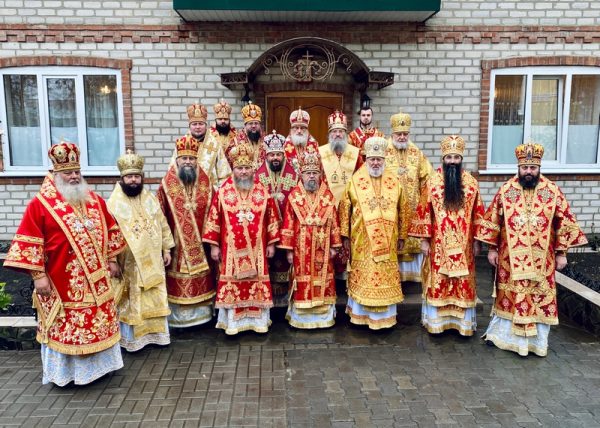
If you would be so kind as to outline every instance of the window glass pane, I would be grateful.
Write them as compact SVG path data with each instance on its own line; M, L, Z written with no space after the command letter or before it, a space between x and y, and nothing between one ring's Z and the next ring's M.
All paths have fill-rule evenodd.
M90 75L84 77L85 107L86 112L88 155L89 165L107 165L114 166L119 155L119 134L118 111L116 88L116 76L102 75Z
M4 94L6 103L8 140L9 144L10 162L11 166L43 166L41 140L41 133L39 119L39 112L37 79L35 75L4 75Z
M49 119L50 129L51 144L58 144L62 140L70 141L79 143L78 138L76 107L75 79L71 78L48 78L47 82Z
M493 123L492 134L492 163L497 164L515 164L514 149L523 141L525 106L525 98L526 76L520 75L514 75L506 76L502 75L495 78Z
M568 164L578 163L583 164L596 163L598 147L600 107L600 76L589 76L572 76L572 82L568 132L567 155L566 160Z
M538 77L533 78L532 95L531 126L531 139L536 142L544 145L544 159L553 160L557 160L558 113L559 79L551 77Z

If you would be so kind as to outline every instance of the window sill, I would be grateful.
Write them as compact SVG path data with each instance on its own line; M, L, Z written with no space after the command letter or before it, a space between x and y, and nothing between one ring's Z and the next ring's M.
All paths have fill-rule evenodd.
M43 177L47 175L49 171L47 170L9 170L0 172L0 178L5 177L9 177L13 178L22 177L26 178L31 177ZM84 177L111 177L120 175L118 169L116 168L108 170L88 170L82 167L82 173Z
M545 167L542 163L541 169L542 173L546 175L558 174L589 175L600 175L600 167L594 168L579 169L569 168L553 168ZM515 163L515 166L510 168L478 170L478 175L515 175L517 172L517 166Z

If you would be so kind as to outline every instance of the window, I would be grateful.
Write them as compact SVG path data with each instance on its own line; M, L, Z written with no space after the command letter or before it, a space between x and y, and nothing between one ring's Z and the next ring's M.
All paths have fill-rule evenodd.
M49 147L63 140L78 143L81 153L81 161L83 172L100 175L117 173L116 160L124 150L123 104L121 93L121 75L119 70L90 67L21 67L0 69L0 118L5 132L3 142L5 173L41 175L52 167L47 155Z
M600 165L599 144L600 126L600 70L596 67L517 67L492 70L490 81L491 94L490 99L488 146L488 171L514 172L515 159L514 150L517 145L531 140L544 145L543 169L558 172L597 172Z

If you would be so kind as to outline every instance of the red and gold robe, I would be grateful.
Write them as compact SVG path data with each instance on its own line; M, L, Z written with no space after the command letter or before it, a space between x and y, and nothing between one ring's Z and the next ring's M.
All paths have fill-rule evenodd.
M298 181L298 175L292 166L284 157L283 166L281 171L277 176L270 170L266 161L261 166L256 173L255 177L266 188L273 199L277 208L279 218L282 219L288 196ZM272 284L274 288L273 292L275 296L284 296L287 292L287 283L289 279L288 271L290 267L286 256L285 251L277 250L274 257L269 260L269 272L272 283L284 283L279 288Z
M234 139L230 142L229 146L225 152L227 158L230 165L233 165L233 160L230 153L233 148L238 145L244 143L248 144L252 146L254 151L254 160L253 165L255 172L261 166L264 161L266 157L266 153L263 141L264 137L262 134L259 139L258 143L254 143L249 139L245 130L240 130L236 135Z
M371 137L384 137L384 134L376 128L370 128L366 130L360 128L357 128L348 135L349 140L352 145L360 149L360 154L362 157L363 162L365 159L364 145L367 139Z
M266 247L279 241L279 219L276 206L265 187L257 181L244 200L239 195L231 176L218 190L213 197L207 220L203 237L204 242L220 247L222 257L215 306L217 308L245 310L255 312L258 308L263 309L273 307L272 294L267 265Z
M113 291L109 275L108 260L113 258L125 248L125 241L115 221L108 211L104 200L91 191L84 206L76 207L66 202L55 186L51 173L44 180L39 193L30 201L8 252L4 265L31 274L44 272L49 279L52 289L50 296L41 296L34 292L33 302L38 314L37 340L58 352L70 355L87 355L108 349L120 340L120 335Z
M167 270L167 290L169 302L182 305L192 305L210 300L215 294L214 278L210 271L206 254L202 244L202 234L209 204L211 199L212 189L209 178L202 168L197 167L197 180L193 188L192 194L188 196L186 188L177 175L177 165L171 165L159 187L157 195L162 210L166 217L175 241L175 246L172 252L172 261Z
M423 296L427 304L438 307L438 315L443 316L454 316L462 318L465 308L475 307L477 298L476 294L475 267L473 245L476 228L482 220L485 211L480 195L478 183L470 173L462 170L462 181L464 193L464 206L458 210L447 210L444 206L444 176L441 167L430 175L430 177L421 195L421 200L414 215L409 232L411 236L430 239L430 256L424 259L422 273Z
M284 144L284 149L286 160L292 165L294 169L298 174L300 173L299 164L299 157L301 153L296 147L293 143L289 135ZM310 134L307 143L303 150L313 151L313 150L318 152L319 148L319 144Z
M333 264L329 257L330 248L338 248L342 245L337 216L336 202L326 183L322 182L318 191L313 194L307 193L301 182L291 192L285 210L279 248L294 251L294 259L293 300L296 308L312 308L329 304L336 304L336 293L333 272Z
M513 321L513 333L523 336L530 336L537 330L534 323L554 325L558 324L555 277L555 252L586 244L587 240L575 218L564 195L555 183L540 175L539 184L532 190L523 190L516 176L503 184L491 203L477 232L476 238L498 248L499 257L496 278L497 293L494 310L497 316Z

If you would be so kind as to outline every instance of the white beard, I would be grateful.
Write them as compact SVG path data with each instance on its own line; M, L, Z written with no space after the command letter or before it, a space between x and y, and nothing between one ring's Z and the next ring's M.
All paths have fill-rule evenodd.
M293 135L291 136L291 140L295 147L296 146L303 147L307 145L308 139L308 133L304 135Z
M399 142L393 141L393 144L395 148L399 150L403 150L407 148L408 146L408 142Z
M55 173L54 179L56 187L59 192L63 197L69 204L76 204L85 202L88 198L89 194L89 187L86 181L82 177L79 184L75 185L70 184L66 181L59 175Z
M369 166L367 166L369 174L371 177L376 178L381 177L383 173L384 167L384 166L373 168Z

